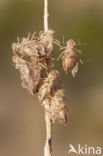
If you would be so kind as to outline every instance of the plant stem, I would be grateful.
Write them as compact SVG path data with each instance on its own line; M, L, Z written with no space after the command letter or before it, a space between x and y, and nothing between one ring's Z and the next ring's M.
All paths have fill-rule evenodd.
M51 143L52 139L52 122L50 117L50 113L45 110L45 115L46 129L46 141L44 149L44 156L52 156L52 144L51 146L52 142ZM44 0L44 31L47 32L48 30L48 15L49 17L48 10L48 0Z
M48 30L48 15L49 17L48 10L48 0L44 0L44 31L47 32Z
M44 156L52 156L52 149L51 145L52 141L52 122L50 118L50 113L49 112L45 112L45 116L46 126L46 141L44 149Z

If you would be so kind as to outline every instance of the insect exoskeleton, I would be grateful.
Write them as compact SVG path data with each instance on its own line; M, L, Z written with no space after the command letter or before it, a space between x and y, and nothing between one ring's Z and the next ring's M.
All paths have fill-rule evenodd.
M58 117L58 121L65 124L67 121L67 114L68 110L66 106L65 106L62 108L61 109L59 112Z
M51 112L53 123L56 119L59 120L61 122L66 123L67 117L67 113L68 109L65 107L64 102L64 91L61 89L57 90L54 94L54 95L51 99Z
M75 47L76 46L76 42L72 39L71 39L67 41L67 47L70 48L70 49Z
M77 53L79 53L79 49L76 48L76 44L77 45L75 41L71 39L67 41L67 44L64 51L60 56L62 58L63 64L63 68L67 75L70 71L72 73L73 77L74 77L78 70L78 64L79 58Z
M36 40L30 40L27 38L23 38L21 41L21 43L13 43L12 46L13 52L16 53L17 52L24 56L46 56L46 53L44 45L40 42Z
M33 57L32 56L31 61L29 65L29 68L30 76L33 81L33 94L37 92L38 92L39 87L41 86L43 77L44 75L43 70L44 72L44 66L43 66L41 62L40 64L38 57L36 58L37 57Z
M26 65L26 61L22 59L22 58L17 55L13 55L12 58L14 65L15 63L15 68L17 69L22 68L25 63Z
M13 58L13 63L15 63L15 68L19 70L20 75L22 82L22 87L25 88L26 88L26 89L29 93L33 95L34 93L38 92L38 89L41 84L42 74L42 70L43 72L44 68L36 57L32 57L31 62L28 62L17 55L14 55Z
M52 30L48 30L47 32L41 31L39 35L39 40L42 42L46 49L47 57L49 57L53 55L53 45L54 35L54 31Z
M21 83L23 88L26 88L29 93L32 94L33 94L33 81L30 76L30 71L29 64L24 60L18 56L13 56L13 63L15 63L15 68L19 70L20 75L22 82L23 83Z
M39 102L42 102L45 98L50 97L51 97L51 93L53 90L55 83L55 82L59 77L59 72L57 70L53 70L53 72L52 70L44 80L43 85L40 87L38 95Z
M78 55L72 54L67 53L69 52L64 52L66 53L62 56L63 64L63 68L67 75L71 70L72 72L72 70L75 66L78 61L77 56Z

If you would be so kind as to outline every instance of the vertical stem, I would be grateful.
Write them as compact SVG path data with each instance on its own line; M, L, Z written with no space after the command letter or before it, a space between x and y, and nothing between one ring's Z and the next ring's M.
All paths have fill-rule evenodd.
M52 156L52 148L51 150L52 146L51 148L52 138L52 122L50 118L50 113L49 112L45 112L45 116L46 126L46 141L44 149L44 156Z
M51 146L52 142L52 122L50 117L50 113L45 110L45 115L46 129L46 141L44 149L44 156L52 156L52 144ZM48 30L48 15L49 17L48 10L48 0L44 0L44 31L47 32Z
M48 10L48 0L44 0L44 31L47 32L48 30L48 15L49 17Z

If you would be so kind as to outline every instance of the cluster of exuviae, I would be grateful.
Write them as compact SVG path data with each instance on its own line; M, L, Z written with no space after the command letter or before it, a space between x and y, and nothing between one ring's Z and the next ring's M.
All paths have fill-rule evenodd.
M20 42L18 38L18 43L13 43L12 46L13 52L14 54L12 58L15 65L15 68L19 70L20 75L22 82L22 87L27 89L28 92L33 95L38 92L38 97L39 101L44 107L45 111L49 113L52 122L55 122L56 119L61 122L66 123L67 117L67 112L68 110L64 103L64 92L61 86L59 70L53 70L54 63L53 46L55 42L58 46L60 43L56 40L54 38L54 31L50 30L46 31L48 32L41 31L43 32L40 32L38 37L36 37L35 32L30 38L29 34L27 38L22 38ZM77 48L77 44L72 40L68 40L70 41L67 41L67 45L64 47L60 46L59 49L64 50L60 55L58 59L61 58L63 62L63 68L66 73L67 74L71 72L74 77L78 70L78 61L79 63L78 53L81 51Z

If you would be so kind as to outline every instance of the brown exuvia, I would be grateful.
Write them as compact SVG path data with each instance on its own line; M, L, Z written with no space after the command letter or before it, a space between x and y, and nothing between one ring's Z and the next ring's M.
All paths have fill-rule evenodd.
M60 74L58 70L53 70L53 64L54 66L53 57L53 43L55 43L54 36L54 31L50 30L46 32L42 31L40 32L38 37L34 35L30 37L30 35L26 38L21 39L21 42L13 43L12 46L13 52L14 54L12 58L15 65L15 68L19 71L22 83L22 87L27 89L26 90L32 95L33 95L38 92L38 99L40 103L44 106L45 111L49 112L52 122L55 122L56 119L61 122L66 123L67 119L67 112L68 110L64 103L64 92L61 86L60 78ZM63 62L63 68L66 73L72 72L72 74L74 77L78 70L78 65L79 59L78 54L79 50L76 48L76 44L73 39L72 40L67 41L67 43L66 47L63 47L64 50L59 57L61 57Z
M63 68L66 74L69 74L71 72L73 77L75 77L76 73L78 72L78 68L79 58L78 53L82 53L80 49L78 48L78 44L75 44L77 43L73 40L71 39L67 41L67 43L66 47L60 49L64 49L64 50L58 58L59 60L60 56L63 62L63 64L62 62Z
M35 32L31 37L30 33L26 38L22 38L21 41L17 38L17 43L13 43L12 46L13 54L12 60L15 65L15 68L19 71L21 80L22 87L26 89L31 95L38 94L38 99L39 103L43 106L45 111L46 131L46 141L44 149L44 156L51 156L52 154L52 147L51 143L52 137L52 126L56 119L60 122L65 124L67 120L67 116L68 108L65 106L64 101L64 91L62 87L60 78L60 74L58 70L54 69L54 64L55 60L54 55L54 48L53 50L54 44L55 44L59 46L59 50L63 50L63 51L59 56L57 60L62 59L62 65L64 70L66 74L72 73L73 78L74 77L78 71L78 64L80 60L78 54L82 52L81 51L75 41L71 39L67 41L66 46L62 46L59 41L54 38L54 33L56 33L52 30L49 30L48 25L48 0L44 0L44 31L40 31L39 35L37 37Z

